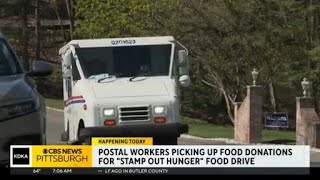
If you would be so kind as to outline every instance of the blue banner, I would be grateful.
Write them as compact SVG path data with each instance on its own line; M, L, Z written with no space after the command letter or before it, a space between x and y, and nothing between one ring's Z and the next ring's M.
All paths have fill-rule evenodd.
M265 118L265 127L274 128L287 128L289 127L289 123L287 113L283 112L276 112L272 113L266 113Z

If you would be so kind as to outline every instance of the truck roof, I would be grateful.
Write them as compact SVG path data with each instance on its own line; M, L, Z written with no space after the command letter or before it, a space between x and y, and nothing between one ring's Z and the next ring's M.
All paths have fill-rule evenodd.
M73 45L84 48L93 47L110 47L129 46L150 45L154 45L167 44L172 42L175 41L174 37L170 36L160 36L156 37L137 37L121 38L95 39L91 39L73 40L68 43L62 47L59 51L59 55L63 54L64 53L69 49L70 45Z

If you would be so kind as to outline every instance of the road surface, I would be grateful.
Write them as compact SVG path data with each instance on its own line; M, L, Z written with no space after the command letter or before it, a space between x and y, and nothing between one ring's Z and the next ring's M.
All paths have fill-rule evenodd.
M63 120L63 114L64 113L55 111L49 110L47 110L47 143L50 144L62 144L64 143L60 141L60 136L64 129ZM227 143L214 141L208 140L198 140L187 138L180 138L178 142L179 144L186 145L204 145L221 144L225 144Z
M64 113L50 110L47 110L47 140L48 144L62 144L64 143L60 141L60 135L63 131L64 130L63 119L63 114ZM189 138L179 138L178 143L178 144L185 145L212 145L227 144L224 142L215 141L209 140L197 139ZM320 167L320 152L311 152L311 156L310 158L312 167Z

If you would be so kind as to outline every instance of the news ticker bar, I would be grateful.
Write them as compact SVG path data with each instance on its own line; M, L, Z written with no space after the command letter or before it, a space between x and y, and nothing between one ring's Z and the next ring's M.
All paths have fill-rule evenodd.
M310 175L310 168L14 168L10 169L10 175Z
M254 146L240 145L236 146L232 145L192 146L183 145L173 146L152 146L152 138L92 138L92 146L86 145L77 146L73 145L45 145L41 146L19 145L14 145L10 146L10 167L13 168L104 168L176 168L193 168L197 170L200 168L206 169L219 168L310 168L310 146L264 145L258 145Z

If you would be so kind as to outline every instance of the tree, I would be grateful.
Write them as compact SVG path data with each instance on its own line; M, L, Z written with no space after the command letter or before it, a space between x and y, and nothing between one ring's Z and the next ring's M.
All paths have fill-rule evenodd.
M191 59L192 78L193 86L185 92L183 102L185 109L193 114L203 111L206 115L211 110L220 113L226 113L229 119L233 122L233 103L244 99L246 86L252 84L251 72L255 67L260 70L259 84L263 85L266 96L264 109L270 111L286 110L294 101L294 97L298 95L299 84L303 76L314 77L319 76L318 56L320 51L318 47L319 35L319 1L311 0L302 1L292 0L279 1L275 0L256 1L242 0L176 0L170 1L162 0L158 1L132 0L107 1L89 0L78 0L76 8L76 17L79 24L76 31L78 36L85 38L118 37L135 36L162 35L166 34L173 35L189 48ZM294 106L289 113L294 114ZM221 111L221 106L225 106Z
M171 18L170 12L174 12L176 3L178 1L162 0L153 1L143 0L126 0L110 1L88 0L79 0L76 5L75 14L79 23L76 31L78 36L88 38L117 37L125 37L132 36L164 34L163 30L167 31L166 27Z
M225 1L221 0L209 1L204 0L200 1L188 0L183 2L181 13L179 29L177 34L182 34L183 41L192 46L191 53L193 57L193 69L194 77L197 82L202 82L213 89L207 91L222 95L226 105L226 110L231 121L233 121L233 102L243 100L246 86L252 83L251 72L254 67L261 69L260 76L260 84L264 85L269 95L272 110L277 111L277 107L275 87L282 83L283 79L278 79L283 72L282 67L287 66L301 58L308 59L308 55L304 52L305 37L300 35L304 33L303 19L300 12L301 10L299 2L291 0L281 1L267 0L269 1ZM290 69L286 69L284 73L290 72ZM214 98L220 99L216 95ZM220 93L216 93L217 89Z

